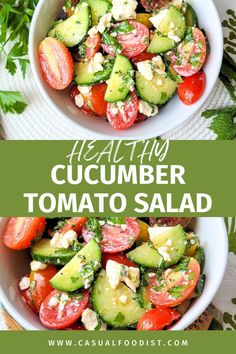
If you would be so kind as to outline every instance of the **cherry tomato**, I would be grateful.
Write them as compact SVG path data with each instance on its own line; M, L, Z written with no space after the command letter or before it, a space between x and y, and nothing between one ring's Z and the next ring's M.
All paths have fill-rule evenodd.
M123 49L121 54L122 54L127 57L130 58L134 57L145 51L149 44L149 29L144 25L135 21L131 20L127 21L132 25L133 29L131 32L118 34L116 38L119 43L122 47ZM114 56L115 52L114 48L110 45L105 45L103 44L102 46L105 51L109 54Z
M88 104L89 99L84 97L84 103L82 107L80 108L79 109L84 112L84 113L89 115L96 116L96 113L90 108L91 106L91 100L90 103L90 107ZM75 97L80 94L79 90L77 86L73 86L71 90L70 95L75 105L76 105L75 101Z
M40 217L11 217L4 230L3 235L3 240L6 246L12 249L17 250L21 250L30 247L33 240L37 237L37 238L41 237L45 229L46 225L46 218Z
M200 267L198 262L193 258L185 258L180 264L173 268L169 269L163 272L162 277L157 279L157 277L155 276L151 278L149 283L150 287L150 299L153 304L157 306L161 306L174 307L178 305L187 299L191 295L195 288L199 278L200 274Z
M144 330L161 330L165 328L165 327L169 327L174 321L178 320L181 316L176 310L168 308L169 307L159 307L152 309L145 312L138 322L137 326L137 330L139 331Z
M138 267L135 263L128 259L125 254L117 253L112 254L108 253L102 253L102 266L105 270L106 269L106 265L108 261L108 260L112 260L118 263L125 265L129 267Z
M68 219L65 224L59 231L59 233L66 233L66 232L71 230L75 231L78 235L81 235L83 226L87 222L87 218L85 217L73 217L69 219Z
M143 122L149 118L145 115L140 113L138 113L138 115L136 119L135 124Z
M89 292L85 290L81 290L81 295L70 297L68 294L60 292L54 289L47 297L42 304L40 309L40 313L39 313L42 324L48 328L53 329L63 329L69 327L74 323L80 318L83 311L86 308L89 301ZM59 307L60 303L52 306L50 300L53 298L60 300L63 294L65 297L69 297L66 302L64 299L62 308Z
M130 96L124 102L122 109L118 108L116 103L108 103L107 108L107 117L110 124L114 129L119 130L123 130L127 129L133 125L137 118L138 114L139 105L139 101L136 93L132 92Z
M101 83L93 86L91 92L91 101L94 112L99 116L104 117L106 117L107 105L107 103L104 98L106 92L107 86L105 83Z
M86 328L80 323L75 323L73 324L69 327L65 328L65 330L86 330Z
M182 76L187 77L191 76L200 71L206 59L206 40L204 35L200 29L193 27L192 32L194 43L185 41L181 42L177 48L177 54L172 53L170 57L174 69L178 74Z
M115 226L107 224L101 226L101 230L103 239L100 243L100 247L102 252L111 253L116 253L121 252L131 247L139 237L140 228L137 222L134 218L126 218L126 230L122 229L119 225ZM89 242L92 236L85 226L82 231L82 235L85 241Z
M178 94L181 101L186 105L191 105L198 101L202 96L204 92L206 84L206 77L205 73L202 71L197 73L192 76L184 78L183 82L178 85Z
M68 87L73 80L74 72L74 65L72 56L68 49L64 44L53 38L48 37L43 40L40 45L39 50L39 60L44 80L53 88L57 90L62 90Z
M141 5L145 8L146 11L151 12L159 9L171 3L171 0L140 0Z
M53 289L50 284L50 281L54 276L57 272L57 271L56 267L52 265L48 265L44 270L40 270L35 272L31 270L30 277L30 281L31 285L30 288L33 302L37 310L38 311L39 311L41 305L44 300Z
M156 224L162 226L175 226L181 224L183 228L187 227L187 225L191 222L192 218L188 218L168 217L161 217L163 218L158 218L155 223Z
M38 312L33 302L32 296L31 293L30 288L29 288L25 290L21 290L21 296L24 302L30 309L32 311L36 314L38 313Z
M96 35L90 36L89 36L85 42L86 47L86 51L85 58L89 60L94 57L95 54L99 51L101 44L101 37L99 33L94 34Z
M132 62L136 65L137 63L149 60L152 60L155 56L156 58L157 54L147 53L148 52L144 52L132 58Z

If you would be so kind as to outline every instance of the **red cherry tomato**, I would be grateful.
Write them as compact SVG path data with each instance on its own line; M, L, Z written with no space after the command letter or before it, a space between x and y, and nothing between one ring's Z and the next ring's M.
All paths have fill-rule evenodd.
M140 113L138 113L138 115L136 119L135 124L143 122L149 118L145 115Z
M52 265L48 265L46 269L34 272L35 271L31 271L30 276L30 281L31 285L30 288L33 302L38 312L40 309L40 307L42 303L45 299L50 293L53 289L50 284L50 281L54 276L57 272L57 271L56 267Z
M129 267L138 267L136 264L128 259L125 254L117 253L112 254L108 253L102 253L102 266L105 270L106 269L106 265L108 261L108 260L112 260L118 263L125 265Z
M33 301L31 293L30 288L29 288L25 290L21 290L21 296L24 302L30 309L32 311L36 314L38 313L38 311L35 306L33 302Z
M127 21L132 25L133 29L131 32L118 34L116 38L119 43L122 47L123 49L121 54L122 54L127 57L130 58L134 57L145 51L149 44L149 29L144 25L135 21L131 20ZM105 51L109 54L114 56L115 52L114 48L110 45L105 45L103 44L102 46Z
M174 307L178 305L187 299L191 295L195 288L199 278L200 274L200 267L198 262L193 258L187 258L182 262L190 261L186 266L182 263L171 269L164 271L162 275L162 279L158 278L155 276L151 278L149 283L150 287L150 299L153 304L157 306L161 306Z
M93 86L91 92L91 101L94 112L99 116L104 117L106 117L107 105L107 103L104 98L106 92L107 86L105 83L101 83Z
M141 5L145 8L146 11L151 12L159 9L171 3L171 0L140 0Z
M152 330L150 331L161 330L165 328L165 327L169 327L173 322L178 320L181 316L176 310L168 308L169 307L159 307L146 311L143 315L138 322L137 326L137 330L139 331L144 330Z
M81 235L83 226L86 224L87 220L87 218L85 217L73 217L69 219L68 219L65 224L59 231L59 233L66 233L66 232L71 230L75 231L78 235Z
M147 53L148 52L144 52L132 58L132 62L136 65L137 63L149 60L152 60L155 56L156 58L157 54Z
M188 218L168 217L161 217L163 218L158 218L156 222L154 222L158 225L163 226L175 226L181 224L183 228L187 227L187 225L191 222L192 218Z
M180 43L177 49L177 54L172 53L170 57L174 69L178 74L182 76L187 77L191 76L200 71L206 59L206 40L204 35L200 29L193 27L192 32L194 43L184 41Z
M68 87L73 80L74 72L74 65L72 56L68 49L64 44L53 38L48 37L43 40L40 45L39 50L39 60L44 80L53 88L57 90L62 90Z
M54 289L47 297L42 304L40 309L40 313L39 313L42 324L48 328L53 329L63 329L69 327L74 323L80 318L83 311L86 308L89 301L89 292L85 290L81 290L81 296L79 293L77 299L75 296L71 297L68 294L68 300L63 302L62 310L59 306L59 303L52 306L50 302L51 298L56 298L60 301L62 294L66 294L64 295L67 296L67 294L60 292Z
M91 105L91 100L89 100L89 98L82 97L84 98L84 103L82 107L80 108L79 109L84 112L84 113L89 115L96 116L95 112L92 110ZM75 105L76 105L75 101L75 97L80 94L79 90L77 86L73 86L71 90L70 95ZM90 103L90 106L87 104Z
M65 328L65 330L86 330L86 328L80 323L75 323L73 324L69 327Z
M89 60L94 57L95 54L99 51L101 44L101 37L99 33L96 34L92 36L89 36L85 42L86 47L86 51L85 58Z
M138 224L134 218L126 218L126 230L122 229L119 225L115 226L106 224L100 228L102 233L103 239L100 243L100 247L102 252L111 253L116 253L124 251L130 248L135 242L138 238L140 232L140 228ZM82 231L83 238L87 242L89 242L92 236L85 226Z
M123 130L127 129L133 125L137 118L138 114L139 105L139 101L136 93L132 92L130 96L124 102L122 109L119 109L115 103L108 103L107 108L107 117L110 124L114 129L119 130Z
M12 217L7 224L3 232L3 240L6 246L12 249L17 250L21 250L30 247L33 240L37 237L37 238L41 237L45 229L46 225L46 218L40 217Z
M206 84L206 77L205 72L201 71L192 76L184 78L183 82L178 85L178 94L181 101L186 105L191 105L197 102L202 96L204 92Z

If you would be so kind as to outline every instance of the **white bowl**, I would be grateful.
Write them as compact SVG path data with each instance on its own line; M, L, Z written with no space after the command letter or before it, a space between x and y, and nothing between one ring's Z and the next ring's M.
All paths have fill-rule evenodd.
M205 251L206 257L204 272L206 275L206 283L203 293L200 298L194 301L185 315L173 326L172 330L184 330L201 315L211 302L215 295L221 283L225 270L228 252L228 238L223 218L200 218L193 220L192 227L195 232L200 238ZM0 300L13 318L27 330L39 330L46 329L41 325L37 316L33 314L21 300L18 284L20 278L29 272L29 257L27 252L21 251L13 251L4 246L1 235L2 231L8 218L2 218L0 221L0 269L3 269L0 273Z
M45 38L54 21L59 15L65 0L40 0L34 15L31 26L29 44L29 49L32 72L39 89L42 94L47 101L58 113L63 115L65 119L71 119L77 122L82 132L90 137L105 139L146 139L156 137L162 135L181 124L197 112L206 100L211 92L215 84L218 77L221 65L223 52L223 37L221 23L213 0L202 1L196 0L187 0L197 12L199 19L199 27L205 29L211 47L211 51L205 64L204 68L207 78L206 88L203 96L198 102L190 106L186 106L182 104L176 95L161 109L157 117L153 117L142 123L137 124L125 131L116 131L103 119L95 117L89 117L76 108L69 97L68 91L58 92L52 89L46 84L42 78L39 66L38 55L38 48L41 40Z

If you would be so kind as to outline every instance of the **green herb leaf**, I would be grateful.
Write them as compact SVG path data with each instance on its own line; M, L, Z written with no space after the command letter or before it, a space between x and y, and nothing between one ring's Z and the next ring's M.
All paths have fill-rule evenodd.
M27 106L21 93L16 91L0 91L0 106L1 110L5 113L12 113L21 114Z
M116 54L120 54L122 51L122 47L117 40L118 39L116 39L106 32L104 32L102 38L102 43L103 43L112 47L114 50Z
M236 124L235 120L236 114L236 106L230 106L232 107L221 108L223 109L208 110L202 113L202 116L206 118L211 118L213 119L211 124L209 128L217 135L217 140L236 140Z
M182 293L185 288L184 286L177 286L173 287L167 290L169 291L167 291L172 297L176 298L178 298L182 297Z

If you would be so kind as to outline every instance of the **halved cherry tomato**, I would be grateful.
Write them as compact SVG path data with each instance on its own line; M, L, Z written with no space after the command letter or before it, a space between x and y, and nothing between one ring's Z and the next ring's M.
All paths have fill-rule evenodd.
M99 33L94 34L96 35L90 36L89 36L85 42L86 47L86 51L85 58L89 60L94 57L95 54L99 51L101 44L101 37Z
M132 61L135 65L140 62L144 61L151 60L155 57L157 56L157 54L147 53L149 52L144 52L136 56L131 59Z
M115 226L107 224L101 226L101 230L103 239L100 243L100 247L102 252L111 253L116 253L124 251L130 248L135 242L138 238L140 230L139 226L135 219L130 217L126 219L126 230L122 229L120 225ZM85 226L82 231L82 235L85 241L89 242L92 236Z
M178 305L187 299L191 295L195 288L199 278L200 274L200 266L198 262L193 258L185 258L180 264L175 267L171 269L164 271L161 278L158 278L155 276L151 278L149 283L150 287L150 299L153 304L157 306L161 306L174 307Z
M106 117L107 106L107 102L104 99L107 87L107 84L103 83L95 85L94 85L91 90L91 101L94 112L99 116L104 117Z
M31 284L30 289L32 297L33 302L38 312L42 303L45 299L50 293L53 289L50 284L50 281L52 278L57 272L57 268L56 267L52 265L48 265L44 270L40 270L35 272L31 270L30 277L30 282Z
M144 121L148 119L149 118L145 115L140 113L138 113L138 115L136 119L135 124L138 123L144 122Z
M138 114L139 105L139 101L136 93L132 91L131 96L129 96L126 100L121 110L119 107L118 109L117 104L112 103L108 103L107 108L107 118L110 124L114 129L119 130L123 130L127 129L133 125L137 118Z
M206 45L206 40L204 35L200 29L193 27L192 32L194 43L184 41L180 43L177 49L177 54L172 53L170 57L174 69L178 74L182 76L187 77L191 76L200 71L206 59L206 52L207 54Z
M106 269L106 265L108 261L108 260L112 260L118 263L125 265L129 267L138 267L135 263L128 259L125 254L119 253L115 254L117 253L112 254L110 253L102 253L102 261L101 261L103 269Z
M145 51L149 44L149 29L144 25L135 21L131 20L127 21L132 25L133 29L131 32L118 34L116 38L119 43L122 47L123 49L121 54L122 54L127 57L130 58L134 57ZM114 48L110 45L107 45L103 44L102 46L105 51L109 54L114 56L115 54Z
M138 322L137 326L137 330L139 331L144 330L151 330L151 331L164 329L165 327L169 327L173 322L178 320L181 316L176 310L168 308L169 307L158 307L153 309L152 309L145 312Z
M178 94L181 101L186 105L191 105L198 101L202 96L204 92L206 84L206 76L204 72L200 71L194 75L183 79L183 82L178 85Z
M75 323L73 324L69 327L65 328L65 330L86 330L86 328L80 323Z
M175 226L181 224L183 227L184 228L191 222L192 218L188 218L182 217L184 218L172 217L161 217L163 218L158 218L156 222L154 222L158 225L163 226Z
M88 103L87 98L84 97L84 103L82 107L80 108L78 108L86 114L96 116L96 113L89 107ZM70 95L75 105L76 105L75 101L75 97L80 94L78 87L76 86L77 85L73 86L71 90Z
M38 313L38 312L33 302L32 296L31 293L30 288L29 288L25 290L21 290L21 296L24 302L30 309L32 311L36 314Z
M85 217L73 217L69 219L68 219L65 224L59 231L59 233L66 233L66 232L71 230L75 231L78 235L81 235L83 226L84 226L87 221L87 218Z
M159 9L167 5L172 1L170 0L140 0L141 5L145 8L146 11L151 12Z
M40 314L40 319L44 326L51 329L63 329L69 327L79 319L84 309L86 308L89 301L89 292L85 290L81 290L81 295L70 297L70 295L65 293L60 292L54 289L47 297L44 301L41 306L39 316ZM63 306L59 307L59 303L52 306L50 302L51 298L56 298L60 301L62 294L65 294L66 298L68 295L69 299L63 302Z
M21 250L30 247L32 242L36 237L39 238L41 237L45 229L46 225L46 218L40 217L11 217L4 230L3 235L3 240L6 246L12 249L17 250Z
M39 49L39 60L44 80L53 88L57 90L62 90L68 87L73 80L74 72L74 65L72 56L68 49L64 44L53 38L48 37L43 40L40 44Z

